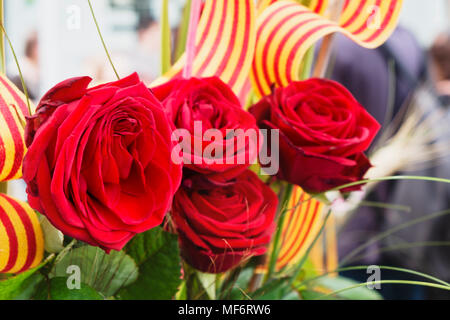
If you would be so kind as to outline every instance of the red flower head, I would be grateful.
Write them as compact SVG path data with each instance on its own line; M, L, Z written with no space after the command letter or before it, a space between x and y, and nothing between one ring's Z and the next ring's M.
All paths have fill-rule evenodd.
M241 108L240 102L230 88L217 77L207 78L176 79L153 89L155 96L162 102L166 112L176 127L182 131L183 140L188 138L189 150L183 150L183 157L185 166L193 170L208 176L212 180L223 182L233 178L237 175L246 170L251 163L256 159L261 141L259 131L253 116ZM212 158L206 155L207 150L215 150L220 152L211 152ZM230 131L235 132L232 136Z
M221 186L210 184L199 174L186 178L175 196L172 212L173 219L179 234L181 253L185 260L194 267L204 272L217 273L226 271L240 263L243 259L265 253L275 227L274 220L278 199L272 190L266 185L252 171L247 170L225 185Z
M114 249L119 250L136 234L161 224L181 180L181 166L171 163L171 151L173 147L171 140L171 126L163 111L160 103L139 79L138 75L134 74L122 80L87 89L91 79L87 77L69 79L55 86L42 98L35 115L27 119L26 138L29 149L24 159L23 174L28 186L27 191L30 205L43 214L59 229L65 234L106 250Z
M250 109L261 128L279 129L280 140L279 144L280 158L278 178L300 186L307 191L315 193L325 191L340 185L360 180L371 166L369 161L363 153L367 149L379 130L380 126L377 122L355 99L348 90L338 83L333 81L320 79L312 79L305 81L295 82L284 88L276 88L274 93L264 98Z

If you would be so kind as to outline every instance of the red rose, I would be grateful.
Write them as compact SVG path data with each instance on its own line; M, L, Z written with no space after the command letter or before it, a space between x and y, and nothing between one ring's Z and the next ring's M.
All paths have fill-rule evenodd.
M59 229L65 234L106 250L119 250L136 234L161 224L181 180L181 166L171 163L171 126L163 111L160 103L139 79L138 75L134 74L119 81L87 89L91 79L87 77L69 79L55 86L42 98L35 115L27 119L26 140L29 148L24 160L23 170L30 205L43 214Z
M247 170L226 185L220 186L212 184L208 186L206 181L202 184L194 180L203 178L201 176L186 178L175 196L172 211L172 217L179 234L181 253L184 258L190 265L203 272L218 273L226 271L240 263L243 259L265 253L275 227L274 220L278 199L272 190L266 185L251 170Z
M338 83L333 81L320 79L312 79L305 81L295 82L284 88L276 88L273 94L265 97L249 110L257 120L260 127L271 129L279 129L280 141L279 145L280 159L278 177L291 183L299 185L307 191L313 193L322 192L340 185L360 180L371 166L369 161L363 153L367 149L379 130L380 126L377 122L355 99L348 90Z
M189 150L184 150L182 157L186 167L206 175L211 179L222 182L230 179L247 169L250 164L256 160L260 144L263 140L259 139L259 131L253 116L242 109L239 100L229 87L217 77L207 78L176 79L153 89L154 94L162 102L168 116L173 122L176 128L182 130L187 134ZM207 157L204 152L215 148L220 152L212 153L212 157ZM218 133L219 137L207 138L207 134ZM235 130L235 136L230 135L229 130ZM250 134L245 138L246 133Z

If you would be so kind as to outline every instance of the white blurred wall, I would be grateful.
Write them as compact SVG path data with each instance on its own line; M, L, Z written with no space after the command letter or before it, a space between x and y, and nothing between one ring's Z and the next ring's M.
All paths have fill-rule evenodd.
M414 32L421 44L425 47L429 47L437 35L442 31L450 29L450 0L404 0L404 4L400 20L401 24Z
M94 25L86 0L5 0L6 12L6 27L19 56L23 55L25 40L33 29L38 29L40 44L41 70L41 84L40 93L42 94L55 84L65 78L87 74L93 71L87 64L87 60L95 58L105 65L104 69L108 72L107 77L113 80L114 76L105 56ZM136 23L136 16L132 10L112 10L109 4L109 0L92 0L106 43L113 54L113 59L122 76L130 72L127 66L116 53L132 49L137 43L136 34L132 28ZM414 32L423 46L428 47L438 33L449 28L449 0L404 0L404 8L399 22ZM172 24L176 25L179 19L180 8L186 0L170 0L170 17ZM157 17L161 6L161 0L149 0L151 5L155 10ZM15 68L9 53L8 56L9 66L11 70ZM129 0L114 0L125 4Z
M38 30L41 77L40 95L44 93L51 87L65 78L83 75L91 75L93 62L103 64L107 79L114 80L115 76L109 65L97 32L86 0L5 0L6 26L15 48L19 56L23 56L25 41L33 30ZM137 16L132 7L114 11L110 6L110 0L91 0L105 40L108 47L113 56L113 60L121 77L133 71L128 65L123 53L132 50L137 46L137 36L134 28L137 22ZM170 18L173 25L177 24L180 17L179 10L185 0L170 0ZM155 11L155 16L159 16L160 6L160 0L148 0ZM8 53L8 66L11 70L15 69L11 55ZM115 1L119 3L128 3L129 1Z

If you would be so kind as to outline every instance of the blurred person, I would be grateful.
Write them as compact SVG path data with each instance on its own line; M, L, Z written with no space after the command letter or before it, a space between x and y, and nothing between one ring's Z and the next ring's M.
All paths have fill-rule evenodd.
M449 104L450 94L450 32L446 32L439 35L434 42L430 50L431 69L432 75L433 80L435 84L436 91L441 100L443 104Z
M149 14L139 14L138 22L135 28L137 40L136 45L128 50L115 51L111 50L110 54L119 75L126 75L137 72L144 83L149 84L157 78L161 73L160 52L161 48L160 43L160 27L158 22ZM94 82L98 84L103 82L110 81L116 77L112 68L102 52L101 54L91 57L85 62L84 67L86 74L93 74Z
M443 280L449 282L450 278L450 215L446 214L440 218L431 220L407 233L406 229L401 236L407 240L427 242L432 242L436 244L415 250L420 265L420 269L429 274L434 275ZM422 97L419 102L441 111L443 123L450 123L450 32L439 35L433 43L429 51L428 58L430 68L429 77L430 88L425 92L420 92ZM418 181L408 187L404 181L399 185L393 197L396 201L413 203L412 213L419 216L421 212L437 212L450 209L450 185L443 183L436 184ZM439 138L447 147L445 157L432 163L429 167L414 173L423 176L430 176L450 179L450 131L446 125L447 129ZM425 297L431 299L450 299L450 292L425 287Z
M429 160L424 167L413 171L405 169L394 174L450 178L450 131L446 125L450 120L449 86L450 76L450 39L449 34L439 36L429 51L422 50L411 34L403 28L398 28L386 44L373 51L357 48L347 40L338 40L335 67L332 77L347 86L359 100L385 127L408 106L416 107L425 115L430 114L439 115L439 125L432 124L430 130L444 149L439 150L439 155ZM339 254L341 258L376 235L413 220L450 209L450 184L425 181L404 181L383 182L367 197L369 201L406 206L410 208L410 213L392 209L368 207L361 207L342 229L339 236ZM390 236L374 243L363 252L359 259L351 262L355 265L383 265L407 268L430 274L446 281L450 281L450 215L444 215L437 218L428 220L396 232ZM450 294L446 291L416 286L383 284L381 292L386 299L450 299ZM424 280L401 272L381 270L381 280ZM342 274L363 282L367 281L368 275L364 272L349 272Z
M400 26L394 32L386 43L374 50L363 48L343 35L336 35L331 78L341 83L349 89L360 103L383 125L390 121L405 103L424 78L426 73L426 54L410 31ZM394 78L394 87L390 88L390 82Z
M131 52L129 56L130 62L135 70L136 70L145 83L149 84L161 74L161 61L160 54L161 48L160 24L149 14L141 14L136 28L138 42L138 46Z
M39 56L39 44L37 32L33 31L28 37L25 44L24 54L23 58L19 60L20 65L25 84L27 88L30 99L34 101L40 97L38 97L40 90L40 79ZM10 66L7 67L10 72L9 77L14 84L21 90L23 91L22 83L15 62L11 62Z
M39 43L37 31L32 31L26 39L23 57L19 57L19 61L21 70L30 100L31 100L36 104L40 98L39 96L40 90L40 76L39 53ZM22 201L27 201L27 196L25 191L26 185L24 181L20 179L21 180L13 180L8 182L8 194ZM24 91L21 79L15 62L14 60L8 64L7 73L9 79L23 92Z
M364 49L343 36L337 36L335 44L333 69L331 78L341 83L348 88L362 105L386 128L400 112L404 106L409 105L419 94L422 103L431 108L441 108L436 92L429 87L429 80L427 54L420 46L412 33L399 26L387 42L375 50ZM361 206L340 230L338 238L339 257L343 258L370 239L389 229L416 218L450 208L447 195L437 191L442 185L437 183L418 181L383 182L367 196L367 201L390 204L400 204L411 207L411 212L402 212L376 207ZM378 241L367 247L357 259L351 262L352 265L384 265L408 268L424 272L430 269L425 261L426 251L422 248L404 250L384 251L388 247L408 243L430 241L442 238L432 231L436 222L443 223L441 219L432 222L420 224L397 233L382 241ZM420 299L427 298L427 292L423 287L406 285L393 285L383 284L380 293L387 299ZM406 174L449 178L450 168L431 163L427 169ZM381 274L382 280L424 280L399 272L382 270ZM365 283L369 275L364 271L344 272L343 275ZM444 277L447 275L434 273L434 275ZM446 257L441 255L438 260ZM424 103L423 96L427 97Z

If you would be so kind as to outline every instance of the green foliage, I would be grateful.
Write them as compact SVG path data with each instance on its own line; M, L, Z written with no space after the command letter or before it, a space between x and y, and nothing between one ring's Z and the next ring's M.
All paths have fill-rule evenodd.
M273 279L269 280L260 288L250 295L253 300L299 300L299 295L296 289L289 284L289 278L282 277L284 278Z
M119 293L119 297L123 299L170 299L174 297L181 282L181 264L177 236L163 231L162 228L158 227L138 235L126 246L125 250L135 261L139 268L139 276L136 282L122 289Z
M186 289L186 300L212 300L208 293L206 289L206 285L202 281L197 270L190 267L185 263L183 267L184 272L184 276L185 282L184 282Z
M253 273L253 267L249 267L243 269L239 274L239 275L229 288L226 287L222 288L222 293L221 298L233 300L245 300L249 298L246 296L248 287Z
M107 297L113 296L117 291L135 281L138 275L138 269L134 260L123 252L111 251L108 255L100 248L89 246L85 246L73 249L66 254L53 268L49 275L51 278L56 277L68 277L67 268L74 265L79 267L81 272L80 279L82 283L96 290L104 296Z
M359 284L359 282L343 277L337 276L339 277L322 277L317 279L310 288L301 291L303 298L310 298L317 299L329 292L332 292L351 287ZM334 299L364 300L381 300L382 296L375 290L370 289L364 285L359 287L337 293ZM333 299L333 297L329 297L327 298Z
M169 19L169 0L163 0L162 4L161 21L161 74L165 74L169 70L171 66L171 33Z
M196 275L200 283L207 294L209 299L214 300L216 299L216 274L207 273L203 273L197 270Z
M322 298L324 295L324 293L317 291L307 289L309 290L304 290L300 291L301 298L304 300L312 300L323 299ZM335 300L335 298L330 297L326 297L322 300Z
M67 285L67 278L63 277L56 277L52 279L51 278L49 286L50 290L49 298L52 300L103 300L103 297L95 290L88 285L83 283L82 282L79 289L69 289Z
M41 273L37 272L33 274L22 283L20 293L16 296L13 298L16 300L25 300L34 299L37 291L41 284L45 283L44 281L44 277Z
M32 276L36 270L33 269L2 281L0 281L0 300L9 300L13 299L20 294L26 285L26 280Z
M187 36L189 21L191 4L191 0L186 0L186 2L179 27L176 46L175 47L174 57L176 62L179 59L185 51L186 46Z
M42 275L35 273L40 269L50 260L47 259L37 267L24 272L19 274L15 276L10 277L5 280L0 281L0 300L24 299L28 299L33 293L37 284L43 279Z
M303 281L314 278L320 275L318 273L316 269L316 268L310 259L309 258L305 260L303 267L300 272L296 280L297 281Z

